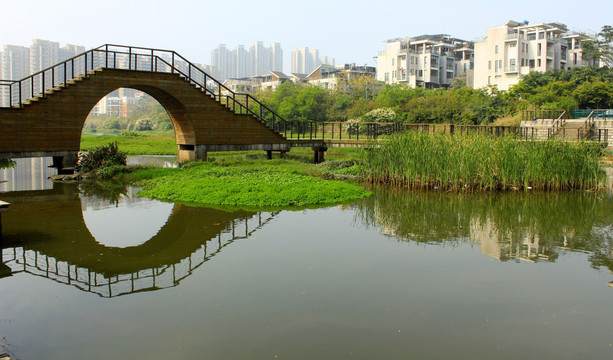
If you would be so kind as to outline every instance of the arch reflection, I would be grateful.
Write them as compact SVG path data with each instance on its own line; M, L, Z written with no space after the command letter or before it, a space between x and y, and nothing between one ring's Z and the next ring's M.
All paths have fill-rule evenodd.
M47 191L6 193L2 196L12 204L11 211L4 216L4 235L2 245L3 276L24 272L46 278L106 297L114 297L144 291L152 291L176 286L194 271L237 240L246 239L272 219L279 212L226 212L214 209L196 208L175 204L167 221L157 234L141 245L125 247L110 247L99 243L90 233L83 219L78 185L66 184L55 184L53 189Z

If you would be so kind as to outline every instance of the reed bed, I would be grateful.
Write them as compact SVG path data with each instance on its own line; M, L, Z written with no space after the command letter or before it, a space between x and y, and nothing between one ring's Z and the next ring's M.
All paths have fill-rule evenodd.
M427 134L410 132L393 136L385 143L377 147L366 148L362 153L362 159L364 175L371 183L386 183L398 187L407 187L411 189L435 189L455 191L498 191L528 189L545 190L602 189L606 176L600 165L599 160L602 154L602 149L599 145L586 142L564 142L560 140L553 140L541 142L527 142L513 136L496 137L484 134L459 135L441 134Z

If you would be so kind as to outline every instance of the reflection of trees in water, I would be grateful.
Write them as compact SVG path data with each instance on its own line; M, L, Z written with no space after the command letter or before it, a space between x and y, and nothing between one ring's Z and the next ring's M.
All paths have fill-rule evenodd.
M376 190L374 196L365 199L356 205L358 218L368 225L382 228L383 233L399 239L424 243L454 243L470 241L479 243L484 253L502 260L517 259L555 261L558 249L589 252L593 267L605 266L613 270L613 263L611 227L613 223L613 201L602 194L584 193L543 193L521 194L514 193L474 194L454 194L431 192L426 193Z
M129 188L127 184L121 182L108 180L98 180L96 181L83 181L79 183L79 190L81 194L91 197L95 197L111 204L117 205L122 197L126 196Z

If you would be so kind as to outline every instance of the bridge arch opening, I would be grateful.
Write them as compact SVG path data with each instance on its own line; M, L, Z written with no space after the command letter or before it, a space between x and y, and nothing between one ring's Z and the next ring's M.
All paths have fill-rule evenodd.
M176 148L169 150L167 145L160 149L160 154L169 154L176 155L179 161L194 159L195 141L195 135L191 120L187 118L182 104L170 94L160 88L144 85L131 85L104 92L98 98L97 103L93 104L82 125L81 137L85 134L93 134L97 135L110 134L130 137L138 133L145 134L155 134L161 137L167 136L175 139Z

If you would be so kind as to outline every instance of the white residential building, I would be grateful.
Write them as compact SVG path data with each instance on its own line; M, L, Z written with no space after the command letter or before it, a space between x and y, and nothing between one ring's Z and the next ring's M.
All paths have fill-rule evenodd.
M517 84L522 76L534 71L544 72L553 69L568 69L575 66L583 66L584 62L581 55L581 42L589 38L584 35L576 34L569 34L566 25L557 23L547 23L531 24L524 22L509 21L503 25L488 29L487 35L475 42L475 63L474 88L481 88L494 85L500 90L507 90L513 85Z
M354 64L345 64L336 66L324 64L319 66L307 76L308 83L314 85L319 86L325 89L336 89L340 81L344 79L350 80L364 76L375 77L376 73L376 68L367 66L357 66Z
M411 87L420 87L431 88L448 87L456 76L463 73L467 73L467 84L472 83L473 55L472 43L443 34L436 35L425 35L409 38L400 38L387 41L386 50L379 53L377 60L377 80L390 84L406 84Z

